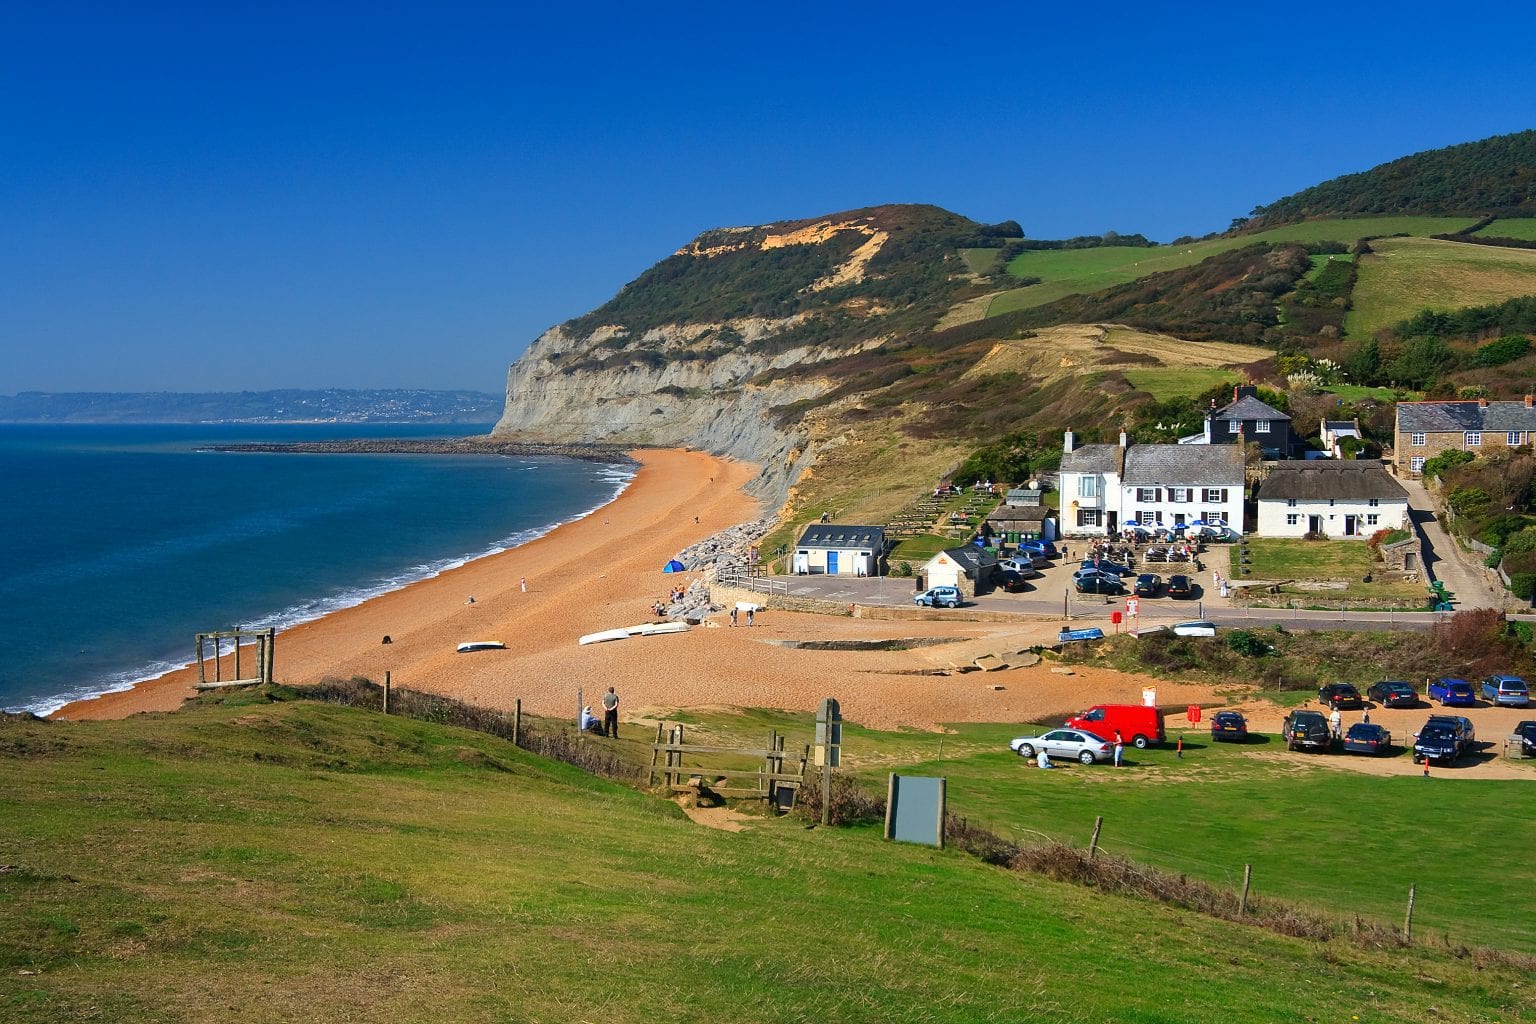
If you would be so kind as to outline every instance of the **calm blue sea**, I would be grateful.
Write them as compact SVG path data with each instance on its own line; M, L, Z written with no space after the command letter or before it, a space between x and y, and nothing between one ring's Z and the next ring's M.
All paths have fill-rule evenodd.
M0 708L48 713L76 697L125 687L192 660L194 633L234 626L288 626L529 540L606 502L622 488L632 469L567 459L490 456L225 454L199 450L220 443L371 437L463 436L487 431L486 427L172 425L168 426L0 426Z

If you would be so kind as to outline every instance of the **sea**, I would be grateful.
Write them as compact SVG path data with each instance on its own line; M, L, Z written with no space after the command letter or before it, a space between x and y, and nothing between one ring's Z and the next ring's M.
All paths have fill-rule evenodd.
M221 444L372 438L460 437L486 433L491 425L0 425L0 709L47 714L78 698L127 688L193 661L195 633L235 627L289 627L533 539L610 501L631 478L634 467L561 458L493 455L222 453L208 449Z

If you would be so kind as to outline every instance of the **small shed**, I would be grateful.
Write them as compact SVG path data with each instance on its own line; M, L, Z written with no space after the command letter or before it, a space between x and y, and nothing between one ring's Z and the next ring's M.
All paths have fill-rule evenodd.
M997 561L995 551L974 546L963 546L944 550L935 555L922 566L921 573L927 587L946 586L956 586L968 597L974 597L990 590L992 586L992 577Z
M797 575L818 574L856 576L860 577L878 575L886 544L884 527L820 523L807 526L797 543L791 569Z
M1009 503L1000 505L988 516L987 523L994 533L1010 544L1016 544L1022 540L1056 540L1056 523L1049 508L1038 504L1022 505Z

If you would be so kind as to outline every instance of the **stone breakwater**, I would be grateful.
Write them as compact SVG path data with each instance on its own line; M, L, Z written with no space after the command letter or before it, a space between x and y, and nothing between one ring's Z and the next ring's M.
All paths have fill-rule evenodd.
M667 609L668 618L698 620L707 615L721 611L723 606L713 601L711 592L713 583L722 569L742 568L747 566L751 547L777 525L777 518L766 518L730 527L685 549L676 556L686 567L691 577L680 600L672 602Z
M221 452L294 453L307 454L429 454L452 455L499 455L537 457L557 456L608 463L634 463L627 451L639 446L631 445L621 446L596 443L538 443L505 441L481 437L427 439L359 439L304 442L227 444L211 446L207 450Z

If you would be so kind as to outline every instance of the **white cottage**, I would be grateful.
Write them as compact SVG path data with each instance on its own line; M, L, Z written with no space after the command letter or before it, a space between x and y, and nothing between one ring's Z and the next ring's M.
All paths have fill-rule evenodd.
M920 570L925 587L957 586L966 597L974 597L991 589L993 573L996 567L996 556L994 552L971 545L947 549L935 555L925 563Z
M1407 493L1381 465L1373 462L1320 460L1307 462L1276 464L1258 489L1258 535L1268 537L1303 537L1308 535L1365 539L1379 530L1403 528L1409 522Z
M1071 431L1066 434L1060 474L1061 528L1063 536L1101 536L1118 532L1125 524L1134 523L1166 529L1198 521L1223 524L1242 531L1246 457L1241 445L1130 444L1122 431L1118 445L1086 445L1076 449Z
M835 524L812 524L804 530L796 547L792 565L793 572L798 575L817 574L860 576L878 576L880 561L886 548L884 527Z

